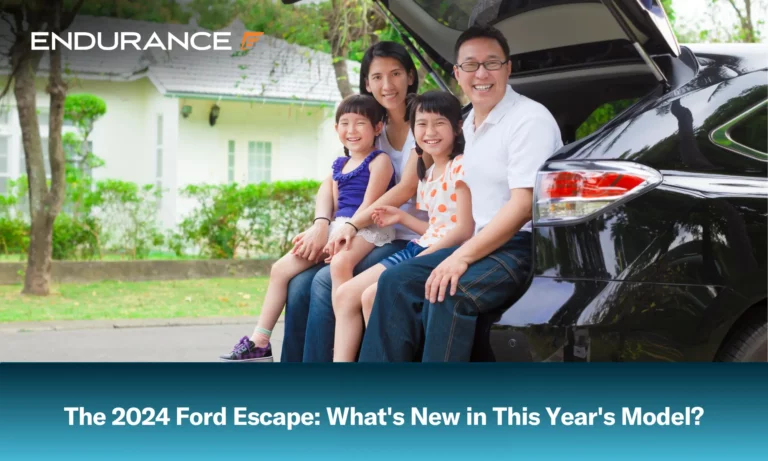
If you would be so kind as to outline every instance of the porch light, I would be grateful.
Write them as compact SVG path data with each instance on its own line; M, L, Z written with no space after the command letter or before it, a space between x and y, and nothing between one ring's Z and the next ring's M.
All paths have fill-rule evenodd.
M188 105L184 105L182 108L181 113L184 118L188 118L189 114L190 116L192 112L192 106Z
M217 105L215 103L211 109L209 116L209 122L211 126L214 126L218 117L219 117L220 111L220 107Z

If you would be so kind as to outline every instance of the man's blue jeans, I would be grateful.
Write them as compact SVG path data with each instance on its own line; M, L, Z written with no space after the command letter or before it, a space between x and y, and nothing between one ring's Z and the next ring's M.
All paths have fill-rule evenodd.
M425 297L425 283L432 271L459 247L449 248L409 260L385 271L379 279L377 294L358 360L376 362L404 362L418 360L420 351L422 361L470 361L478 316L490 313L501 313L522 295L531 270L532 240L530 232L518 232L510 241L486 257L472 264L459 280L459 288L454 296L446 295L443 302L430 303Z
M326 264L318 264L296 276L289 282L285 316L285 331L281 356L281 362L332 362L335 328L335 318L332 305L330 267ZM371 267L387 257L405 248L407 241L397 240L389 244L376 248L357 265L354 271L355 275Z

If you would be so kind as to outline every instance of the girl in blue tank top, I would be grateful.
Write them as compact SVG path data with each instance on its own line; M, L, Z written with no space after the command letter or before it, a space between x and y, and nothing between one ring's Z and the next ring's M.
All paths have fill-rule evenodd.
M372 96L354 95L343 100L336 112L336 130L343 145L345 156L337 158L332 165L333 190L335 206L333 220L326 218L330 223L329 241L336 231L345 225L354 226L350 221L358 211L364 210L395 185L394 167L387 153L374 148L376 138L383 128L384 111ZM252 362L272 362L270 336L286 302L288 283L292 278L316 264L289 252L272 266L268 287L258 323L251 338L244 336L230 353L220 356L223 361ZM381 228L375 225L358 230L348 249L324 260L331 265L332 292L335 297L336 288L353 278L353 268L376 246L382 246L392 241L396 235L392 226ZM325 248L326 255L333 253L330 248Z

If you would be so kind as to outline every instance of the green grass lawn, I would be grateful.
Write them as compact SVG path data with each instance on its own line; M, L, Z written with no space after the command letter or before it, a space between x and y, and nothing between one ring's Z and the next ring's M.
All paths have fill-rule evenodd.
M145 260L191 260L208 259L201 256L187 255L179 256L171 252L152 251ZM27 254L0 254L0 262L27 262ZM106 261L130 261L131 259L127 255L121 254L104 254L101 260Z
M108 281L89 284L64 284L54 286L51 295L47 297L21 296L21 285L0 286L0 322L59 320L133 319L146 318L217 317L247 316L259 314L268 281L267 277L245 279L215 279L172 281L126 282Z

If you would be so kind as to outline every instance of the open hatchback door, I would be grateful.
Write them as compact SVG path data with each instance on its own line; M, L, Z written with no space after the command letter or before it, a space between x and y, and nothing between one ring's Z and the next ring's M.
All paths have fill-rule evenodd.
M679 56L681 52L665 13L658 0L472 0L447 1L427 0L378 0L379 4L385 8L402 24L433 60L448 70L454 63L453 48L459 35L470 26L477 23L492 25L503 32L509 42L514 77L598 65L644 63L659 81L665 81L666 77L650 56L660 55Z

